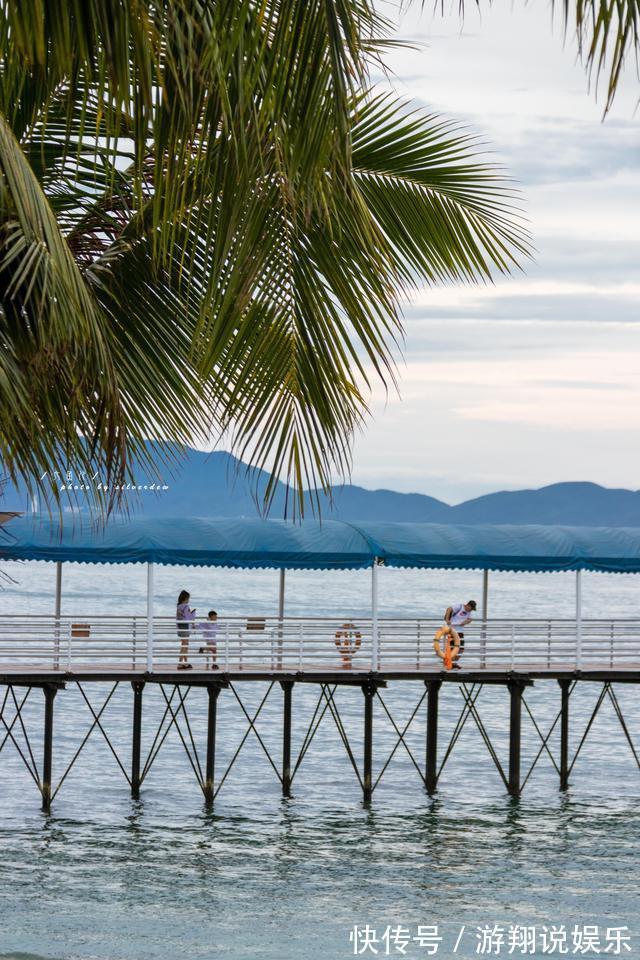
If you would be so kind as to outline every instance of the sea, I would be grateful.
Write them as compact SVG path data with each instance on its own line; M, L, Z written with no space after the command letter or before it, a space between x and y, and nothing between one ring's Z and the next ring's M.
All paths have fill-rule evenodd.
M249 734L209 811L179 734L171 728L135 800L105 736L95 727L57 793L50 814L41 812L39 792L10 737L0 753L0 958L19 960L213 960L345 960L349 957L623 956L640 960L640 768L640 703L637 686L617 684L601 705L572 770L568 791L560 792L557 771L542 742L557 717L560 693L556 681L543 681L526 690L523 726L523 778L535 762L519 800L510 798L478 727L471 718L466 722L442 771L436 796L429 798L413 763L424 764L426 709L420 683L390 683L374 710L374 779L387 764L369 805L363 804L360 786L335 721L327 711L295 775L291 798L285 800L267 754L280 759L282 692L273 686ZM188 589L200 613L214 607L220 615L272 615L277 611L278 573L161 567L155 577L157 613L172 615L179 589ZM67 565L63 574L63 615L145 613L145 567ZM481 599L480 573L382 570L379 577L381 615L439 616L451 601ZM490 575L489 614L496 617L573 617L575 607L573 574L494 574ZM287 573L286 613L361 617L368 613L370 582L367 572ZM55 570L52 563L3 563L0 614L53 612ZM70 683L55 699L54 783L60 780L94 720L80 690ZM230 690L219 694L217 776L223 775L269 687L240 684L241 706ZM638 618L638 579L627 575L584 574L583 599L585 617ZM486 686L474 704L500 764L507 768L509 703L503 686ZM114 691L99 720L124 768L129 770L132 690L124 683ZM334 696L344 733L361 764L363 699L359 689L340 689ZM584 682L571 696L571 753L576 754L602 687ZM297 684L293 694L293 756L298 757L318 701L318 688ZM440 752L443 757L465 704L457 684L446 684L441 693ZM41 768L42 693L32 690L22 714L37 766ZM144 691L143 758L150 752L165 704L160 689ZM206 691L195 688L184 703L201 764L205 739ZM111 692L111 685L88 685L83 691L96 714ZM557 763L558 723L546 743ZM5 704L3 731L15 709L10 697ZM400 746L390 716L401 731L415 712ZM12 730L28 758L19 723ZM631 741L626 736L615 705L622 713Z

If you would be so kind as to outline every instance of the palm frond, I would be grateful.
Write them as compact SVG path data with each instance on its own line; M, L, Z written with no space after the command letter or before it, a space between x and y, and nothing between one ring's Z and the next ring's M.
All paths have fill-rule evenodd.
M560 7L566 31L574 27L580 55L591 77L595 80L596 90L601 76L606 78L605 114L609 111L615 98L625 64L630 60L634 60L637 75L640 49L640 0L554 0L554 6Z
M530 254L530 242L517 194L497 165L480 161L476 139L456 124L436 116L409 110L401 101L386 94L359 101L354 112L353 143L353 168L355 181L391 253L402 283L411 285L419 279L430 283L487 280L493 272L508 273Z
M395 101L362 95L372 54L386 29L368 0L225 0L215 2L115 0L71 4L64 24L60 2L0 0L0 237L0 332L4 353L0 361L0 387L11 400L0 418L1 453L11 471L36 477L69 457L82 465L97 457L116 476L145 455L145 437L157 436L179 445L226 433L239 454L273 473L266 506L280 477L294 482L293 514L304 513L307 488L328 491L334 474L349 472L352 437L366 420L368 394L374 378L396 385L395 355L403 334L398 302L416 283L483 279L512 269L528 252L528 236L502 172L478 160L472 139L440 120L411 113Z

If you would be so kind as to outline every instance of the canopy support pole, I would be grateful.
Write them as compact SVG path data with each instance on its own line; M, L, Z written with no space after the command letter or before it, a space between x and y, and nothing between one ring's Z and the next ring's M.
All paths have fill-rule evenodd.
M153 672L154 627L153 619L154 615L154 566L152 562L148 562L147 565L147 672Z
M372 655L371 666L373 671L377 671L379 667L379 641L378 618L378 567L377 558L375 558L372 567L372 580L371 584L372 592Z
M279 572L279 586L278 609L278 616L279 620L282 620L284 616L285 600L285 584L286 570L282 568Z
M482 593L482 622L480 650L481 658L481 668L486 668L487 625L488 609L488 593L489 573L488 569L483 570Z
M577 569L576 574L576 666L578 670L581 669L582 663L582 571Z
M56 561L55 605L54 612L55 619L54 640L54 670L59 669L60 647L60 628L61 606L62 584L62 561Z
M283 637L284 633L283 629L283 625L285 603L286 569L280 569L279 574L278 616L278 636L277 659L277 668L282 669L283 651Z

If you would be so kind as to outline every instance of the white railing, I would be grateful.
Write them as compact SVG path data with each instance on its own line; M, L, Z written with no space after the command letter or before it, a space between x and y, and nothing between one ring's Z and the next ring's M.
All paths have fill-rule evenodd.
M145 671L149 662L155 671L177 667L182 641L174 618L154 617L151 632L145 616L0 616L0 669L27 667L68 671L80 669ZM304 671L346 669L367 671L372 668L372 620L360 617L349 627L340 618L236 617L219 620L214 650L208 649L202 621L188 626L188 660L195 669L216 668L220 670ZM525 670L640 668L640 621L582 620L580 634L575 620L556 619L477 620L465 629L465 652L460 662L467 669ZM380 617L377 622L379 641L379 667L380 671L440 670L441 664L433 649L433 634L443 623L437 618L404 619Z

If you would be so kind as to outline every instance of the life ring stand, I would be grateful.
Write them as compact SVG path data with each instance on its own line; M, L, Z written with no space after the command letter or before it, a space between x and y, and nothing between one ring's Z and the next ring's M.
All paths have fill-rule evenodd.
M437 630L434 636L433 644L435 653L442 659L445 670L451 670L453 666L453 661L452 642L454 642L456 647L459 647L460 639L456 630L452 627L447 625Z

